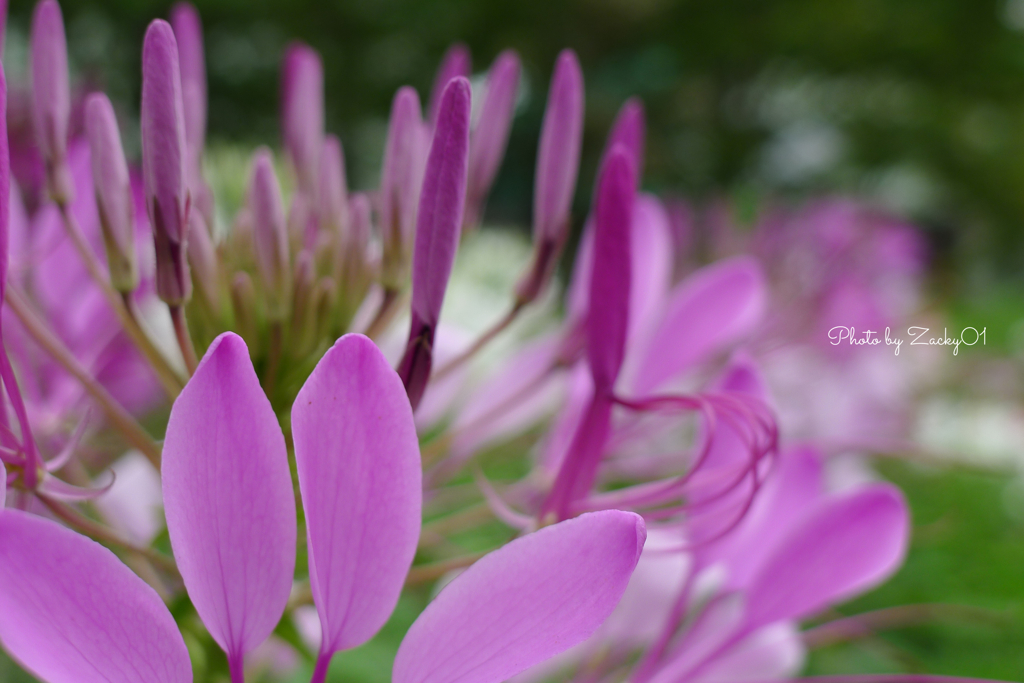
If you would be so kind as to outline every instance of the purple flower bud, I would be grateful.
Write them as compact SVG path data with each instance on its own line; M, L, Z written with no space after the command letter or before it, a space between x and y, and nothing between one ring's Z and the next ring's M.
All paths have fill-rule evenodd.
M569 230L570 210L577 180L583 129L584 91L582 72L575 53L565 49L557 59L549 91L539 144L535 182L533 227L535 254L531 268L517 286L517 298L520 303L527 303L534 300L546 285L557 262Z
M595 201L595 223L593 261L589 301L597 304L590 307L587 318L588 356L596 393L600 394L612 391L623 361L628 327L631 269L631 247L630 230L636 191L635 174L630 150L620 143L611 149L600 173Z
M474 227L482 217L484 202L497 173L506 150L513 117L520 74L520 61L514 50L507 50L497 57L488 74L485 98L480 111L479 120L471 136L467 212L465 226Z
M186 146L182 95L177 46L172 27L165 21L157 19L150 24L144 39L142 65L143 74L141 116L142 159L146 204L155 237L157 294L170 305L179 305L187 301L191 293L191 284L188 272L186 252L190 200L185 177Z
M438 120L427 163L418 214L413 272L412 310L410 336L399 370L414 409L418 405L428 382L432 365L433 339L457 248L465 201L468 167L469 127L471 92L469 82L461 77L452 80L445 89L438 114Z
M449 82L453 79L459 77L469 78L471 74L471 55L468 47L462 43L455 43L449 47L442 58L432 87L428 110L429 114L428 120L432 127L436 126L439 109L443 93Z
M621 144L627 151L634 166L634 173L638 183L642 174L644 157L645 135L645 116L643 104L639 99L634 97L627 100L620 109L610 131L603 156L602 164L616 144Z
M289 297L289 259L288 236L280 187L273 167L272 154L268 148L262 147L256 151L253 159L248 194L248 204L253 216L253 235L257 264L263 283L268 309L268 317L279 321L286 314Z
M181 75L186 139L190 162L189 172L198 175L205 138L207 111L207 89L202 27L199 15L194 6L187 2L178 2L172 7L170 18L179 50L179 62Z
M69 204L73 199L73 184L66 164L68 125L70 113L70 98L66 41L61 10L56 0L42 0L36 6L32 17L31 36L32 117L38 144L46 165L48 188L55 201Z
M113 108L107 96L102 93L94 93L86 100L85 115L85 125L90 147L92 170L100 223L104 240L111 283L119 292L132 292L138 284L138 278L134 237L134 209L128 169Z
M399 289L404 281L416 224L416 217L426 157L425 135L419 98L415 90L410 87L403 87L396 94L392 103L380 185L380 211L383 248L382 283L386 288Z
M313 197L317 188L317 174L319 170L319 160L324 138L324 80L322 63L319 54L309 46L301 43L293 43L288 48L285 55L282 73L281 95L283 138L284 144L297 176L300 189Z
M546 240L559 243L563 240L568 227L569 215L578 173L582 137L584 102L584 90L582 73L575 53L566 49L559 55L550 88L540 137L534 195L534 236L536 241Z
M342 242L346 241L349 219L348 192L343 149L339 139L333 135L325 137L320 164L319 210L321 226L329 229L336 239Z

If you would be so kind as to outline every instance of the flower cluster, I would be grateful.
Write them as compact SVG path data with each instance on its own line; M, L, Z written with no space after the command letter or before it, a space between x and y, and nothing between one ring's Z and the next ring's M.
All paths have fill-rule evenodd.
M576 55L566 49L554 64L538 148L531 257L507 295L508 310L474 340L441 316L459 245L475 240L508 142L522 69L515 51L502 52L475 88L468 49L456 45L444 56L424 115L418 92L406 86L394 95L378 188L350 192L341 141L324 130L324 66L313 48L290 44L282 64L281 113L284 165L264 146L253 152L244 203L227 218L204 174L206 79L200 18L187 3L149 25L142 48L141 165L126 161L115 107L102 92L83 98L81 122L73 123L63 19L57 0L40 0L33 16L31 42L31 140L21 140L0 115L0 293L2 297L0 464L7 506L0 513L0 642L11 657L47 683L106 681L175 683L218 674L216 666L189 660L210 640L223 651L227 676L240 683L265 642L291 628L290 647L310 657L313 683L325 682L333 655L368 642L386 624L407 584L451 579L409 628L393 664L395 683L499 683L505 679L656 682L775 679L797 674L803 657L799 621L879 583L899 568L910 529L905 502L896 487L861 477L826 477L830 454L850 445L816 426L784 390L789 371L778 350L813 348L819 327L841 314L866 319L917 285L921 261L913 233L894 223L843 218L860 210L843 202L767 218L747 239L721 221L709 234L721 260L693 269L693 222L682 206L641 191L646 120L639 100L626 101L607 138L561 318L523 335L522 320L557 297L555 273L570 232L583 133L585 81ZM460 553L453 536L497 519L514 539L486 553ZM494 485L479 465L499 449L526 471L513 480ZM839 419L849 434L871 430L860 413ZM162 440L148 418L171 406ZM902 280L885 280L879 258L890 258Z

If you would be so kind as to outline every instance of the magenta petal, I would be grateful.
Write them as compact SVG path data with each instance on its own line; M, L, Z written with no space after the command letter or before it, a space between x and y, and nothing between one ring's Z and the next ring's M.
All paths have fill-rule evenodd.
M595 382L595 392L609 391L614 385L623 361L628 328L631 272L631 242L630 229L635 198L635 177L627 150L618 145L610 153L602 169L597 188L593 267L590 285L589 301L600 303L591 307L587 319L588 357Z
M0 511L0 640L10 654L37 677L51 683L191 683L192 670L185 644L171 615L155 591L135 575L106 548L51 521L15 510Z
M164 441L162 473L166 520L175 557L191 600L212 636L234 661L266 639L283 614L291 588L295 559L296 527L295 503L283 434L254 371L244 341L230 331L216 338L172 408Z
M349 334L338 340L317 365L296 398L291 415L298 475L307 527L311 586L324 633L322 653L330 653L358 646L373 636L388 619L397 601L415 553L420 529L422 489L419 447L412 413L401 381L373 342L361 335Z
M645 543L646 531L642 518L630 512L605 511L583 515L524 536L485 556L446 586L410 628L395 658L392 683L499 683L587 639L609 616L623 594Z
M841 601L876 585L893 573L903 561L909 536L908 509L900 491L892 485L878 484L826 500L808 512L771 554L747 590L746 628L751 630L778 620L806 617L834 602Z
M426 144L419 97L412 87L403 87L396 92L392 102L379 191L379 208L383 248L383 285L397 288L403 285L407 274L408 260L416 228L416 219L426 156Z
M584 89L582 72L575 52L565 49L558 57L549 91L540 137L534 193L534 241L561 242L568 227L568 220L578 174L583 129Z
M471 74L471 55L468 47L462 43L455 43L449 47L443 56L437 71L431 92L428 108L428 120L432 126L436 126L438 119L444 90L452 79L460 77L469 78Z
M701 269L681 283L670 294L663 319L644 352L633 386L636 395L644 395L658 388L710 354L750 332L760 320L766 303L767 288L761 268L753 258L742 256L726 260Z

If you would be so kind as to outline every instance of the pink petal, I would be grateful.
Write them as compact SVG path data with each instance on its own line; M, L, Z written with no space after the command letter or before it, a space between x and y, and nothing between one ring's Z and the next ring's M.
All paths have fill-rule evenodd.
M307 526L311 583L324 634L323 654L358 646L373 636L388 619L397 601L415 553L420 529L422 489L419 447L412 414L401 380L372 341L362 335L348 334L339 339L317 365L296 398L291 414L299 481Z
M16 510L0 511L0 638L6 650L27 669L47 683L191 683L192 670L185 644L174 621L158 595L104 547L53 522Z
M290 592L294 569L296 533L295 504L284 439L275 414L261 388L242 339L229 331L216 338L172 408L165 436L162 471L166 520L175 557L192 602L214 639L234 661L264 641L281 618Z
M766 302L766 286L760 266L752 258L744 256L725 260L700 270L682 283L670 294L663 321L648 344L633 384L635 394L642 395L650 393L717 350L736 341L751 331L761 318Z
M587 350L589 363L595 382L595 390L599 392L610 390L614 385L623 361L628 328L631 272L631 226L635 196L635 177L627 150L618 145L610 153L601 171L595 202L594 263L590 286L589 301L600 303L590 308L587 320Z
M580 516L517 539L481 559L449 584L413 624L398 650L392 676L393 683L499 683L587 639L607 618L621 598L643 548L646 532L642 519L633 513L605 511Z
M839 602L876 585L893 573L901 564L905 555L909 531L908 511L900 490L887 483L865 487L853 493L826 500L808 512L801 523L795 527L771 554L749 586L746 620L747 628L751 630L778 620L806 617L834 602Z

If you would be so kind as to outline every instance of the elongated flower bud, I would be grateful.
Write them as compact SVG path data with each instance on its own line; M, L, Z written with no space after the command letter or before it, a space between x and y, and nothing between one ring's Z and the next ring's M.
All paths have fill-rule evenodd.
M630 149L618 143L609 152L599 178L595 203L595 223L593 261L589 301L594 303L589 308L587 322L588 356L596 393L611 392L623 362L628 325L631 275L631 247L630 230L636 191L635 173Z
M322 228L330 231L334 239L342 243L346 242L349 219L348 192L343 150L339 139L333 135L328 135L324 141L320 164L319 216Z
M468 47L462 43L455 43L448 48L443 56L438 68L432 87L428 110L429 115L428 120L431 126L436 126L438 118L439 109L443 93L449 82L453 79L459 77L469 78L471 74L471 55Z
M272 154L269 149L262 147L256 151L253 159L248 194L248 204L253 216L253 237L257 263L264 288L269 318L280 321L286 315L290 293L288 236L280 187L273 167Z
M134 237L134 209L128 169L113 108L107 96L102 93L94 93L86 100L85 121L90 148L93 178L101 227L104 240L111 283L116 290L126 293L134 290L138 283L138 273Z
M481 219L487 195L491 188L506 150L514 112L520 74L520 64L518 56L512 49L498 55L488 74L485 98L480 111L479 120L471 136L469 168L469 183L467 192L466 227L475 227Z
M410 337L398 371L404 382L412 407L416 408L426 388L432 365L432 346L445 292L455 257L465 201L468 166L469 126L471 95L469 82L461 77L452 80L444 91L426 169L418 214L414 260Z
M574 51L566 50L559 55L550 87L540 138L535 181L533 229L535 250L533 266L516 288L520 303L527 303L536 298L546 285L563 247L569 229L570 211L578 174L583 127L584 91L582 72Z
M610 131L603 156L602 163L606 160L611 151L617 144L621 144L628 153L634 168L635 179L639 182L643 169L645 138L646 129L644 108L642 102L636 97L627 100L620 109Z
M190 211L190 230L187 248L188 257L192 272L202 296L213 313L219 314L221 306L221 298L219 268L216 251L208 228L201 212L197 211Z
M404 86L396 94L392 103L380 187L380 210L383 247L382 282L385 288L400 289L405 280L416 223L416 217L423 178L426 144L419 98L415 90Z
M41 0L36 6L32 17L31 38L32 114L36 138L46 166L48 188L53 200L66 204L72 202L74 189L67 165L67 141L70 110L70 99L66 40L61 10L57 0Z
M170 22L173 28L179 51L179 61L182 85L187 147L191 158L198 164L205 141L207 110L207 87L202 28L200 17L194 6L187 2L178 2L172 8L170 15Z
M297 176L300 189L315 198L319 160L324 138L324 80L322 63L319 54L309 46L301 43L293 43L286 51L282 72L281 95L283 141Z
M159 19L151 22L144 39L142 64L143 74L141 116L142 160L147 209L154 233L156 258L156 285L158 296L170 305L180 305L189 299L191 289L186 254L190 200L185 177L186 150L184 117L177 46L173 31L167 22Z

